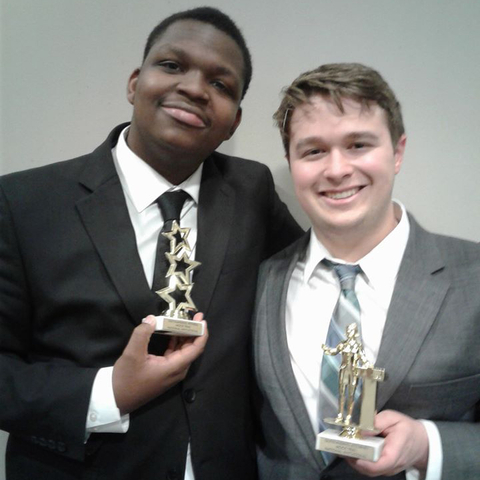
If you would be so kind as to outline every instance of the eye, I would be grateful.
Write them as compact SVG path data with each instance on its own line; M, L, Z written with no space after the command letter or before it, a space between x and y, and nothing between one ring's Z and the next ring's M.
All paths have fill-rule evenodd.
M181 70L180 66L177 62L170 60L166 60L158 62L158 65L168 72L177 72Z
M304 152L302 156L305 158L317 158L325 154L325 150L322 148L310 148Z
M220 80L214 80L210 83L214 88L223 94L233 97L235 96L233 89L224 82Z
M211 82L211 83L215 88L222 91L226 91L228 90L225 84L222 82L218 80L215 80Z

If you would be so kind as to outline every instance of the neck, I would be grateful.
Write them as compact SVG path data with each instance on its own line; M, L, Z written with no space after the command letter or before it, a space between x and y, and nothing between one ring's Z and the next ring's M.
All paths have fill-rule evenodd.
M198 168L204 160L187 152L173 149L163 148L146 148L147 143L135 142L133 136L129 131L126 141L129 148L140 158L173 185L178 185L191 176Z
M314 227L314 231L317 238L329 252L334 257L350 263L355 263L372 251L377 246L392 232L399 222L401 218L401 210L398 205L392 204L391 214L387 216L386 220L375 230L366 225L362 228L356 228L351 231L347 231L340 229L336 230L327 228L318 227Z
M345 239L345 235L320 235L315 229L315 234L318 239L334 258L340 259L350 263L356 263L376 247L380 242L373 239L357 239L349 238L348 242Z
M192 165L188 165L189 168L182 168L182 165L179 164L175 166L170 164L163 164L160 162L151 162L143 160L148 164L155 170L164 178L173 185L179 185L192 175L197 169L200 166L201 162L197 163L193 166Z

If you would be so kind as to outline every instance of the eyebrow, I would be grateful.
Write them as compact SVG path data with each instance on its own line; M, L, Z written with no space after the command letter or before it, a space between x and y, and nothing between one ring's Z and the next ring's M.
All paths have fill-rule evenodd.
M358 132L353 132L349 134L345 137L347 140L356 140L360 139L365 140L369 140L373 141L379 139L378 135L369 131L360 131Z
M315 135L314 136L310 136L305 138L302 138L295 146L295 150L299 150L308 145L312 143L323 142L324 142L323 138L321 136Z
M170 52L176 55L183 60L188 60L192 58L188 51L171 44L163 44L158 50L158 54L165 54ZM214 69L212 69L216 75L222 75L231 77L237 79L238 77L236 73L231 69L222 65L216 64Z
M369 131L356 131L347 134L341 139L352 140L363 139L370 140L374 140L378 139L378 135ZM311 135L300 140L297 145L300 146L314 142L325 142L325 139L320 135Z

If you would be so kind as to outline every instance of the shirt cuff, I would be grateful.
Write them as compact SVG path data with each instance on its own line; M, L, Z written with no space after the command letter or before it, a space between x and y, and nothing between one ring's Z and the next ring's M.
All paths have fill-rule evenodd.
M86 426L87 437L89 433L127 433L129 426L129 414L121 416L116 404L113 389L112 376L113 378L113 366L102 368L98 371L93 384L87 417Z
M429 443L429 456L427 466L426 474L423 480L441 480L441 475L443 464L443 453L440 434L434 422L425 420L420 420L426 429ZM420 472L416 469L411 468L406 470L406 480L417 480L421 479Z

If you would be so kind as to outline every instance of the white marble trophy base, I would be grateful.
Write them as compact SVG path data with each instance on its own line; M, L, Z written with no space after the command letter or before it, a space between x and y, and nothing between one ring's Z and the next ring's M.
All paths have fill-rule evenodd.
M202 336L204 333L204 323L199 321L179 319L165 316L156 316L156 326L155 331L166 335L179 336Z
M344 437L340 436L341 431L333 429L328 429L317 435L316 449L332 453L341 456L351 457L376 462L379 458L383 448L384 438L380 437L365 437L360 439Z

